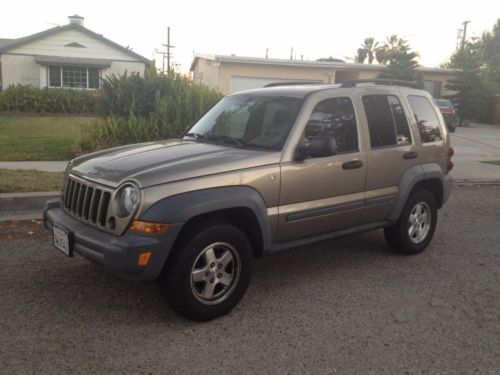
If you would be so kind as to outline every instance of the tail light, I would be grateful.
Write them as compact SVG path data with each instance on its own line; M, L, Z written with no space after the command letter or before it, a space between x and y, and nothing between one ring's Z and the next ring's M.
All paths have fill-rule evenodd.
M447 172L451 171L454 165L453 161L451 159L454 154L454 149L451 147L449 147L448 150L447 167Z

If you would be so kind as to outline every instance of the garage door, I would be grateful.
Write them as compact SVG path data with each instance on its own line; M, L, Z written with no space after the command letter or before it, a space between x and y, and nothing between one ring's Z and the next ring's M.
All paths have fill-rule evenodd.
M241 91L252 89L261 88L271 83L292 82L300 82L302 81L310 83L313 82L321 83L323 81L309 80L285 79L264 78L246 77L240 77L236 76L231 78L231 93Z

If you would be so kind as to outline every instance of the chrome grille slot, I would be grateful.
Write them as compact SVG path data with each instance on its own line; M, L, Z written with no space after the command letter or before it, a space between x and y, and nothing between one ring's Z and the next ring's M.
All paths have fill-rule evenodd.
M112 191L107 188L86 180L73 176L69 176L66 183L66 187L62 201L64 210L68 213L82 221L98 227L105 228L107 221L108 209L111 201Z

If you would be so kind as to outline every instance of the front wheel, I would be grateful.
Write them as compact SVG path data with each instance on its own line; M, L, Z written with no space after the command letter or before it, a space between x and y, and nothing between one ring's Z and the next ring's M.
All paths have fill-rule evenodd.
M160 281L160 289L167 301L176 312L192 320L199 321L205 321L213 319L225 314L238 304L247 289L251 278L253 257L251 247L247 238L239 229L225 222L211 223L206 221L188 229L183 235L175 249L163 276Z
M395 250L405 254L416 254L424 251L432 239L437 222L437 204L434 196L429 190L416 190L409 198L397 223L393 226L384 228L384 237L389 246Z

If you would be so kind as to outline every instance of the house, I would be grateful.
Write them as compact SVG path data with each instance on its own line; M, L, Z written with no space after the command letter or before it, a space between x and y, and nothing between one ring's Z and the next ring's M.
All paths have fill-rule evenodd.
M100 87L102 78L109 74L122 74L126 71L130 73L135 72L143 74L150 60L84 27L84 18L74 14L70 16L68 25L55 27L42 32L18 39L0 39L0 89L19 84L28 85L39 88L49 87L79 89L96 89Z
M299 81L325 83L342 83L349 80L366 79L374 79L382 71L386 69L386 65L350 63L343 62L333 59L322 59L318 61L277 59L218 55L196 55L190 69L193 73L194 83L202 83L225 94L248 89L259 88L274 82ZM440 97L445 92L445 83L457 75L458 69L447 69L420 67L416 68L423 78L424 88L436 97Z

